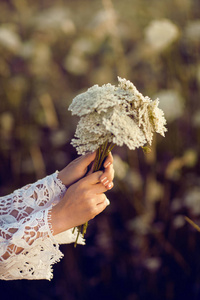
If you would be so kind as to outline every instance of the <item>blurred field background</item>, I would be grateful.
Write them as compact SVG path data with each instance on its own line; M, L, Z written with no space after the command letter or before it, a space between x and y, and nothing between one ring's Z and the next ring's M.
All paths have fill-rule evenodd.
M74 249L73 245L65 245L60 247L65 255L61 262L54 266L54 277L52 281L23 281L0 282L0 299L49 300L185 300L200 300L200 233L185 220L185 215L200 226L200 45L200 0L122 0L71 0L61 1L0 0L0 196L5 195L20 187L61 169L78 155L70 144L78 120L68 112L68 107L74 96L95 84L111 83L116 85L118 75L131 80L142 93L154 99L158 96L168 122L168 131L165 138L157 135L152 146L152 153L145 155L141 149L132 152L125 148L116 148L113 153L115 157L115 188L107 194L112 204L103 213L91 221L87 233L87 245Z

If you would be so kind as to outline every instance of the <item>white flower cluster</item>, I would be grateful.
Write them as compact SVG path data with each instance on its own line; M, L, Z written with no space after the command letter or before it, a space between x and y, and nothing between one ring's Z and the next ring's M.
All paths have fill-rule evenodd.
M100 87L97 84L90 88L85 92L75 97L72 102L69 108L73 115L78 115L80 118L75 134L75 138L71 142L74 147L76 147L78 154L84 154L89 151L94 151L105 142L110 142L120 146L126 144L131 150L143 146L147 143L151 145L154 132L160 133L163 137L167 130L165 127L166 121L162 110L158 108L159 101L157 99L153 101L148 97L144 97L129 80L118 77L118 86L107 84Z

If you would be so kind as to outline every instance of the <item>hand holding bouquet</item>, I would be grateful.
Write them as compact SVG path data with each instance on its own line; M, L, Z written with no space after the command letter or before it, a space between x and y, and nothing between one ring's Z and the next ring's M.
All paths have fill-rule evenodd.
M118 87L107 83L101 87L95 85L87 90L86 92L79 95L74 98L69 108L72 114L80 117L75 134L75 138L72 139L71 143L76 149L79 155L98 150L95 161L94 172L101 169L105 158L115 145L122 146L124 143L131 150L151 144L153 139L153 133L156 132L164 136L167 130L165 126L166 122L163 111L158 108L159 100L151 100L148 96L144 97L129 80L118 77ZM78 232L86 233L87 224L78 227Z

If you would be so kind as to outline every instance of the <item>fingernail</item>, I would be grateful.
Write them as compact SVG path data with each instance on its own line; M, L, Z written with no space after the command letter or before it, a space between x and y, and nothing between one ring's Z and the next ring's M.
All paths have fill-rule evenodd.
M107 183L106 179L107 181L107 177L103 177L105 178L101 179L101 182L105 184L105 180Z
M112 187L112 183L109 183L108 188L109 189L113 188Z
M107 205L110 205L110 202L108 198L106 198Z
M112 162L109 162L103 167L107 168L111 163Z

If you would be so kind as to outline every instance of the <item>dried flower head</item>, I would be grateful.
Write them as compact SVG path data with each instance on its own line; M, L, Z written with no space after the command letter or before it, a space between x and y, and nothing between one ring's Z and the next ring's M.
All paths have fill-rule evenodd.
M148 97L144 97L129 80L118 77L119 84L116 86L110 84L106 84L101 87L95 85L87 90L87 91L75 97L69 108L73 115L78 115L80 119L76 130L75 137L72 141L72 145L75 146L79 154L83 154L86 152L95 150L106 141L121 146L125 143L131 150L143 146L147 143L151 144L152 142L154 132L160 133L163 137L167 130L165 127L166 121L162 110L158 108L159 101L157 99L153 101Z
M164 136L166 129L165 127L166 121L162 110L158 108L158 99L153 101L148 97L144 97L129 80L118 77L119 82L117 87L111 84L107 84L100 87L96 84L85 92L75 97L69 108L73 115L78 115L80 119L76 129L75 136L71 142L79 154L85 154L86 152L98 150L96 156L94 163L94 171L101 170L105 158L112 149L114 144L121 146L125 144L132 150L143 146L147 143L151 144L154 132L157 132ZM84 235L87 230L88 222L78 227L78 233L75 247L80 233Z

